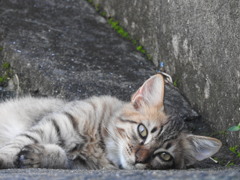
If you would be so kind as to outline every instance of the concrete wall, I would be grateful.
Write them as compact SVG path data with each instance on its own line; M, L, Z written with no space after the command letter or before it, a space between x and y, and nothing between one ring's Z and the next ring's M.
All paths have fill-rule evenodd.
M121 23L125 28L134 38L139 40L142 44L152 56L154 64L158 65L161 61L165 62L167 72L172 75L175 80L178 80L178 84L180 88L190 101L195 108L202 114L203 118L209 122L216 131L227 130L230 126L237 125L240 121L240 5L239 0L177 0L98 0L94 0L94 4L100 4L107 13L107 15L113 17ZM226 141L231 145L240 144L240 132L233 132L226 135Z

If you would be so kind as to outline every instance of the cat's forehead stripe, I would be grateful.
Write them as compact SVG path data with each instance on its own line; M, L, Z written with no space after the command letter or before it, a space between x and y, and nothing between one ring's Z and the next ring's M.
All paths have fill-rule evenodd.
M161 135L163 128L163 126L161 126L159 131L157 135L157 137Z
M118 119L122 122L126 122L135 124L139 124L138 123L134 121L121 118Z

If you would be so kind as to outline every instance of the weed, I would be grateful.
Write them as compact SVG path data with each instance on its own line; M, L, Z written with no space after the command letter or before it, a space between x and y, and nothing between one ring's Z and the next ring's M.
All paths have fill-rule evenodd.
M106 17L107 15L108 14L104 11L101 11L100 14L101 16Z
M136 49L144 54L146 53L146 50L142 47L144 46L137 46Z
M233 126L228 129L228 131L240 131L240 122L237 126Z
M108 24L110 24L113 29L122 37L132 42L132 44L136 47L136 51L137 50L143 54L148 58L146 59L152 60L152 56L149 54L147 52L142 45L140 45L139 41L132 38L128 32L122 27L118 21L117 21L112 17L108 17L106 11L103 10L99 4L95 4L94 1L95 0L85 0L90 4L91 4L100 15L107 19Z
M13 72L11 68L11 66L9 62L3 62L0 69L0 86L5 86L10 78L13 76Z
M131 39L129 33L124 30L123 27L120 26L118 21L114 20L113 18L110 18L109 17L108 22L114 30L124 38L128 39L129 41Z
M234 154L236 158L240 159L240 146L238 145L234 145L236 146L229 147L229 150ZM228 130L228 131L232 132L236 131L240 131L240 122L238 125L230 127ZM230 166L233 165L234 165L231 161L229 164Z
M230 161L224 166L229 167L234 166L236 164L234 162Z
M240 158L240 150L238 145L236 145L229 148L229 150L233 153L239 158Z
M178 87L178 81L180 80L176 79L173 81L173 85L176 87Z
M2 68L5 70L8 70L10 67L10 63L9 62L5 62L2 64Z

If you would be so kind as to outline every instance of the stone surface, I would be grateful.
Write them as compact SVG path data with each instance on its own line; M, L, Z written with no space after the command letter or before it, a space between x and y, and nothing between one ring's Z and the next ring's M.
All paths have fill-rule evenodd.
M133 180L144 180L148 179L155 180L166 180L164 179L173 180L177 180L181 179L188 180L194 179L195 180L238 180L240 175L240 169L235 169L225 170L221 169L195 170L186 170L178 171L174 170L168 171L127 171L123 170L119 171L93 171L71 170L57 170L35 169L27 169L23 170L13 169L3 170L0 173L0 179L5 180L19 179L29 180L33 179L40 180L40 179L73 180L77 179L84 180L98 179L99 180L114 180L118 179Z
M112 95L124 100L129 100L132 93L148 78L155 73L155 69L152 63L146 60L134 47L130 42L124 40L120 37L110 28L105 19L96 14L95 10L86 2L73 0L63 3L63 1L36 1L26 0L20 3L15 1L2 1L1 4L1 45L4 47L1 53L3 61L10 62L19 80L19 85L24 95L28 93L35 95L48 96L55 96L69 99L86 98L95 95ZM166 89L165 105L169 113L178 113L181 119L195 119L199 116L189 105L177 89L169 85Z
M203 118L209 122L216 131L223 131L234 125L239 124L240 110L240 32L240 4L239 0L233 0L229 1L221 0L206 1L164 0L139 1L135 0L130 1L126 0L94 0L94 4L100 4L107 13L107 15L113 17L121 23L132 36L140 41L152 56L153 60L156 65L160 62L165 62L167 72L172 75L174 79L178 81L179 86L195 108L199 111ZM229 133L224 137L230 146L239 145L240 132Z
M102 95L104 94L113 95L123 100L128 100L133 92L151 75L155 74L155 68L153 64L145 59L135 48L131 43L121 38L110 28L105 19L98 15L95 11L86 1L80 0L24 0L20 1L12 0L0 0L0 46L4 48L0 52L0 62L6 61L10 63L16 74L10 84L15 84L15 86L10 86L4 91L0 91L0 97L4 98L18 94L25 94L29 93L38 96L55 96L70 99L86 98L93 95ZM218 169L222 165L216 165L211 160L207 160L197 166L211 169L209 171L202 169L194 169L186 171L79 171L27 169L23 170L14 169L10 170L0 170L0 179L32 179L33 177L39 179L53 178L60 179L106 179L110 178L115 179L142 179L148 177L154 179L165 179L166 176L173 179L178 179L181 177L188 179L195 177L199 179L209 178L232 179L239 177L239 168L227 169ZM186 121L189 126L198 134L205 134L212 131L200 121L198 113L194 111L186 100L174 86L166 85L165 106L168 113L174 113L179 120ZM220 158L227 156L230 152L221 151Z

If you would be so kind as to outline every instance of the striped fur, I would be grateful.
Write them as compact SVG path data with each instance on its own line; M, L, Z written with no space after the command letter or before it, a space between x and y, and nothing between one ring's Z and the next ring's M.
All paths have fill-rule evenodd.
M194 163L197 160L202 160L217 152L221 145L221 142L215 139L206 137L192 135L184 132L184 125L174 121L164 113L163 101L164 95L164 81L162 75L155 75L146 81L136 92L132 97L131 102L126 103L109 96L93 97L85 100L68 102L59 99L27 97L8 101L0 104L0 168L14 168L18 167L23 168L70 168L93 169L144 169L148 168L152 169L183 168Z

